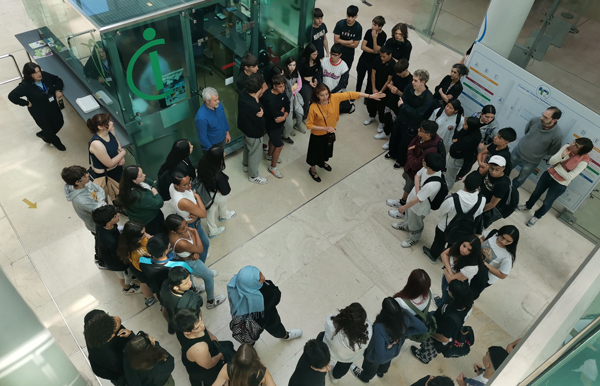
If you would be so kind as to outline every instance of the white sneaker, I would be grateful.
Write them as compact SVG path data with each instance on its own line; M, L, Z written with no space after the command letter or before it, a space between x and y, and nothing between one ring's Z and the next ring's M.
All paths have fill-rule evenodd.
M413 245L417 243L417 241L415 241L409 238L408 238L402 242L401 245L404 248L409 248Z
M300 329L293 329L288 331L288 338L284 339L286 340L290 340L298 338L302 336L303 331Z
M402 204L400 199L388 199L386 202L387 206L398 208L403 205Z
M272 160L272 156L269 156L267 153L264 157L265 160L270 161ZM278 158L277 163L277 164L281 164L282 162L281 158Z
M365 125L370 125L371 123L375 121L375 117L369 117L362 123Z
M236 211L229 211L229 216L225 218L220 218L219 216L219 221L227 221L234 218L236 215Z
M128 290L122 289L123 294L126 295L131 295L138 294L142 293L140 287L136 285L132 284L130 284L130 288Z
M389 139L383 146L382 144L382 149L385 150L389 150Z
M217 277L219 274L219 272L218 271L214 269L210 269L211 272L213 277Z
M377 133L382 133L384 130L384 125L383 123L379 123L377 130Z
M533 217L528 221L526 225L529 227L534 226L539 219L540 218L538 218L534 216L535 217Z
M407 231L408 231L408 226L406 225L403 224L405 223L395 222L397 223L392 223L391 227L398 230Z
M206 305L207 309L211 309L216 307L219 305L224 303L227 298L226 295L222 294L220 294L215 296L213 303L209 303L208 300Z
M219 227L215 233L210 233L210 231L208 236L210 240L211 239L221 234L225 231L226 228L224 227Z
M385 132L380 132L374 136L374 139L379 139L383 140L384 139L389 140L389 136L384 133Z
M518 207L514 210L518 211L523 212L531 211L530 210L526 205L518 205Z
M205 292L205 288L206 289L204 284L200 284L202 285L195 285L195 292L200 293L201 293Z
M272 168L274 167L269 166L268 169L268 171L276 177L280 179L284 177L283 176L279 171L277 167Z
M268 181L267 179L263 177L258 176L256 177L250 177L248 178L249 182L255 183L257 184L264 185L268 183Z
M248 171L248 167L247 166L243 166L243 170L246 174Z
M403 219L405 216L397 210L395 209L393 209L388 211L388 215L393 218L398 219Z

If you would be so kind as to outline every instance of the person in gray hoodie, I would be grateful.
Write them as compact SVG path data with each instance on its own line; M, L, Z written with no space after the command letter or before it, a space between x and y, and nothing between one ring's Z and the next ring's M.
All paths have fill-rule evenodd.
M101 206L105 205L105 192L101 187L95 184L90 180L90 176L86 169L80 166L71 166L62 169L61 176L65 183L64 190L67 201L71 202L75 211L78 216L84 223L87 229L93 234L96 240L96 226L92 219L92 211ZM95 244L95 255L96 265L101 269L106 269L105 265L101 260L97 252L97 239Z
M536 168L545 156L549 155L553 155L558 152L562 145L563 135L557 123L562 114L561 110L555 106L551 106L543 113L541 117L534 117L528 122L525 128L525 135L519 142L511 154L511 161L513 169L518 165L522 166L519 174L513 181L513 186L517 188L521 186L527 178Z

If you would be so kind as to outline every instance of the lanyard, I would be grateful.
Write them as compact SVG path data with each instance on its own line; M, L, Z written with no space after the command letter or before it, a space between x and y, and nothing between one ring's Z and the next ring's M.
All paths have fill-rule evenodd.
M109 66L107 65L103 62L102 61L102 65L105 71L109 72Z
M36 87L37 87L47 95L48 94L48 90L44 83L42 81L42 84L43 88L38 86L36 83Z

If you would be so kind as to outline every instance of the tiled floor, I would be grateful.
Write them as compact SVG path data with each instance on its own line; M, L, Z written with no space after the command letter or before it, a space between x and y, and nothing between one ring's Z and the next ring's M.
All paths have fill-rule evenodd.
M227 224L227 232L211 241L211 265L221 273L216 279L216 292L224 292L228 281L242 266L255 264L282 289L283 299L279 309L285 326L303 328L305 337L291 342L282 342L265 334L256 348L279 385L285 385L298 359L305 341L322 330L325 316L354 301L361 301L373 321L383 299L402 288L409 273L416 268L425 268L432 277L434 291L439 289L442 273L440 264L433 266L421 255L420 247L431 243L438 216L434 213L426 219L426 229L421 242L408 250L399 246L406 235L391 228L384 199L399 196L402 186L401 173L391 168L391 163L383 158L382 141L372 140L376 125L362 126L366 113L363 103L357 103L357 113L341 117L331 173L322 172L322 184L313 183L304 159L309 135L297 135L293 146L286 146L283 152L282 180L271 179L267 186L250 185L241 169L240 152L227 158L227 169L233 189L228 206L240 214ZM141 296L126 297L121 294L115 274L97 270L92 260L93 240L64 197L60 171L62 167L77 164L86 165L88 133L83 122L69 106L64 110L66 123L60 134L69 151L61 153L34 138L36 128L27 112L7 102L6 95L15 84L0 86L0 114L2 118L0 154L0 265L79 370L98 384L84 358L87 354L82 334L83 315L95 307L120 316L129 329L147 331L178 359L174 377L179 385L188 385L176 339L166 333L166 326L157 306L145 308ZM386 378L373 382L384 385L407 385L426 374L445 374L454 377L461 371L470 372L472 362L479 361L491 344L504 345L523 334L594 246L557 221L555 211L533 228L525 228L526 214L516 213L507 222L518 226L522 234L516 266L509 277L485 291L468 323L475 328L477 342L470 356L455 360L437 359L428 366L419 364L407 352L408 342ZM15 52L22 65L25 57L12 34L33 28L18 0L0 0L0 53ZM432 87L445 75L459 56L436 44L428 45L412 33L413 52L411 69L424 68L430 70ZM221 339L230 339L228 305L205 312L207 326ZM319 2L331 30L349 1ZM411 21L415 2L395 1L394 6L400 16L388 21L387 30L397 21ZM359 21L367 27L374 15L385 12L383 5L361 6ZM37 202L38 209L28 209L22 198ZM350 375L344 379L343 385L360 384ZM10 20L15 28L3 27ZM266 175L266 161L260 169ZM529 194L522 190L523 201Z

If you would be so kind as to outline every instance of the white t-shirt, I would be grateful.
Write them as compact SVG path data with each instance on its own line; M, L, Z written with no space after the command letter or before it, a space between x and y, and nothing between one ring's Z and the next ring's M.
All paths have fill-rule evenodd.
M184 221L190 221L190 212L184 211L178 208L178 204L180 200L185 198L189 200L196 205L197 202L195 196L191 190L185 190L184 192L180 192L176 191L172 183L169 188L169 192L171 197L170 201L173 208L176 213L181 216L186 220Z
M429 302L429 294L428 294L424 297L420 296L417 298L409 301L414 305L414 307L421 311L425 310ZM395 298L395 300L399 303L400 307L407 311L411 314L416 316L416 313L406 304L405 300L404 300L400 298Z
M452 116L447 116L444 110L438 118L436 118L438 111L444 108L437 108L432 114L429 119L437 123L439 127L437 133L441 138L447 150L452 144L452 138L455 132L461 130L463 125L464 117L461 116L458 127L457 128L456 121L457 117L456 114Z
M474 266L467 266L463 267L460 271L468 280L469 285L472 279L478 272L479 267L476 265L472 265ZM451 255L450 258L450 264L453 270L454 271L454 259Z
M480 374L476 377L471 379L478 381L484 384L487 384L488 380L488 379L484 377L484 373ZM469 384L467 380L467 385L470 385L470 382Z
M441 170L428 176L426 168L421 168L416 174L420 177L420 189L418 195L415 188L412 189L407 199L407 203L415 197L418 197L420 202L410 208L415 214L425 216L429 214L431 210L429 199L434 199L441 187L441 182L431 182L425 185L425 182L430 178L436 176L441 177Z
M447 226L456 215L453 196L449 195L440 206L439 211L442 215L442 217L437 226L441 231L445 231ZM457 192L463 213L469 212L477 202L480 196L479 196L478 192L470 193L463 190ZM484 208L486 203L485 198L482 198L478 209L475 214L475 218L482 214Z
M345 72L349 71L348 65L342 60L336 65L331 64L329 57L325 57L321 59L321 64L323 71L323 83L328 86L331 92L337 86L341 77Z
M492 267L497 269L504 274L508 275L510 272L513 264L511 254L506 250L497 245L497 240L498 236L494 235L482 243L482 253L485 260ZM488 282L490 285L496 282L499 278L490 272L488 274L489 277ZM488 235L491 231L484 231L484 237Z

